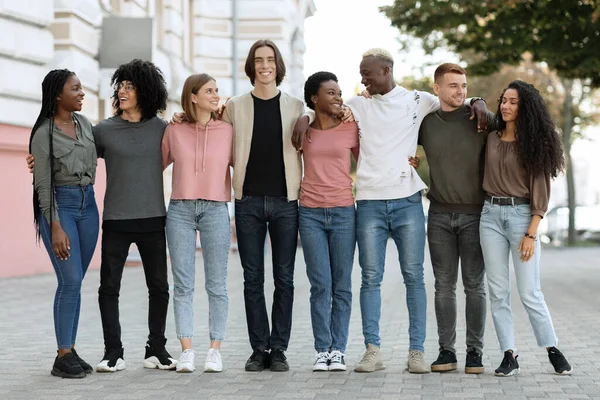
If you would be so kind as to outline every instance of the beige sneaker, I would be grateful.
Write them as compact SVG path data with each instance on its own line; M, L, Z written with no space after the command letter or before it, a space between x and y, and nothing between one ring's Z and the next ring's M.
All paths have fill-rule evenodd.
M355 372L373 372L377 370L381 370L385 369L383 364L381 358L380 348L372 344L369 344L362 358L359 362L354 369Z
M424 360L424 353L414 350L409 350L408 361L408 365L407 370L411 373L415 373L420 374L429 373L431 368L427 365Z

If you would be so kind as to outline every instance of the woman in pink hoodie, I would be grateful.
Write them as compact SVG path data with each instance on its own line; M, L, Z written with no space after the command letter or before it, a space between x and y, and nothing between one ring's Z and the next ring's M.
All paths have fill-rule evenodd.
M195 370L195 354L192 347L193 327L193 302L195 282L195 260L197 232L199 232L205 271L205 287L209 301L209 322L210 348L206 357L204 371L221 372L223 368L219 348L224 337L228 310L227 281L227 266L230 243L230 222L227 202L231 201L231 175L233 130L230 124L216 119L215 114L220 104L218 90L215 79L206 74L195 74L186 79L180 100L188 121L182 124L168 125L162 141L163 168L173 164L172 179L172 193L167 215L166 230L174 283L174 307L177 336L181 343L182 352L176 368L177 372L191 372Z

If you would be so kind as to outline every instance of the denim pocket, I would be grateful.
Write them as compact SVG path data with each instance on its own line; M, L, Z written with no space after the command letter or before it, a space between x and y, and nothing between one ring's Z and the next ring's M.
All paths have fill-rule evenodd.
M514 208L517 214L524 217L531 217L531 209L530 205L526 204L521 204L514 207Z
M235 202L238 203L242 203L247 201L251 198L253 197L251 196L242 196L242 198L240 199L235 199Z
M487 213L491 210L491 206L489 202L487 201L486 201L483 206L481 212L482 215Z
M357 206L362 206L367 204L369 200L357 200L356 203Z
M419 191L414 194L408 197L407 198L408 201L412 203L418 203L422 201L422 198L421 191Z

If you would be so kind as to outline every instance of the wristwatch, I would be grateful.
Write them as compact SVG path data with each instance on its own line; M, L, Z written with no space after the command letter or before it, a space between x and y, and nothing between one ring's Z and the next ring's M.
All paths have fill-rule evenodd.
M530 238L534 240L537 240L537 235L532 235L527 232L524 235L525 237Z
M482 100L485 104L485 99L480 97L473 97L472 99L471 97L470 106L472 107L474 103L478 100Z

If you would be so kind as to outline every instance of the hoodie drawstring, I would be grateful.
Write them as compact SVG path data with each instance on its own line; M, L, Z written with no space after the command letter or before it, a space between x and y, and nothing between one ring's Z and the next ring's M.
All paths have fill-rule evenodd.
M198 168L198 146L198 137L199 133L198 128L198 124L196 121L196 137L195 156L195 176L197 176Z
M202 166L202 172L205 172L205 163L207 147L208 137L208 132L209 128L208 127L208 122L205 127L205 136L203 153Z

